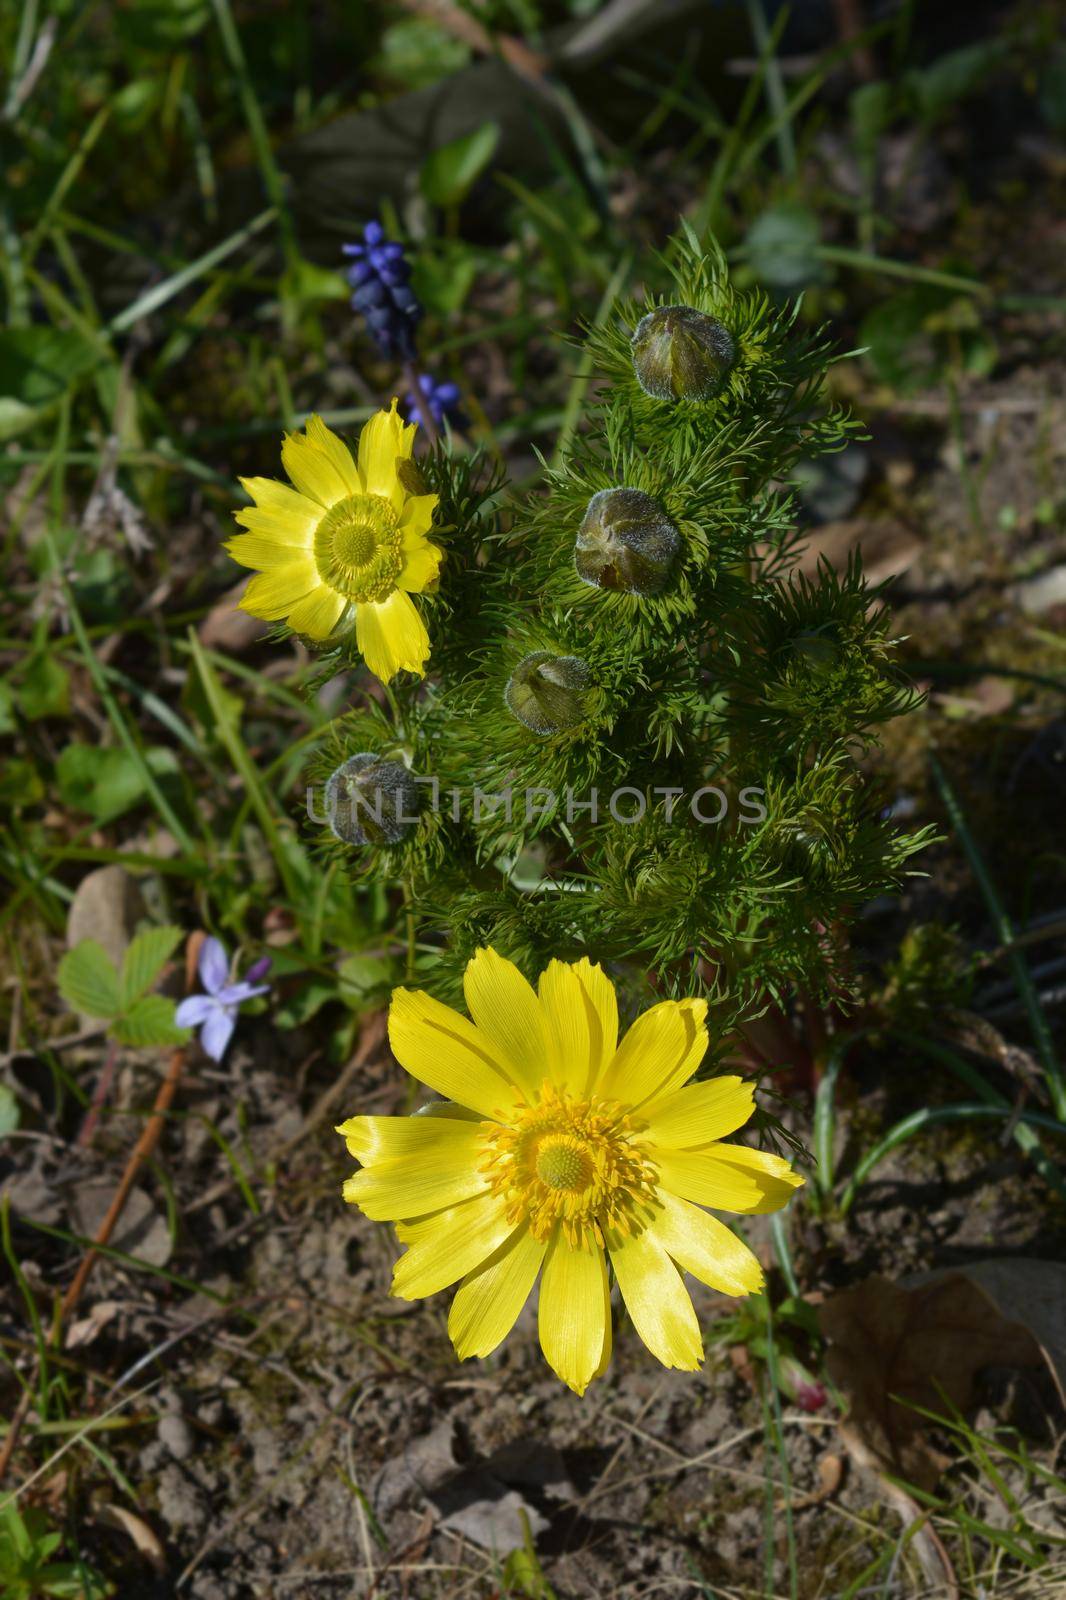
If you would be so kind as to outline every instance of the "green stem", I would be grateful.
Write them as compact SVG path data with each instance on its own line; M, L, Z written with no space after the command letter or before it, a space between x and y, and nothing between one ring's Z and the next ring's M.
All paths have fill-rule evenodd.
M979 297L994 298L985 284L975 280L859 251L842 246L822 245L817 250L818 257L826 261L863 270L969 293Z
M768 27L760 0L745 0L754 40L759 57L765 64L765 83L767 100L774 119L776 141L782 174L790 181L795 179L797 170L796 153L783 79L776 55L773 38Z
M44 536L52 568L69 612L73 631L94 688L122 745L134 763L143 786L165 825L187 854L195 853L194 841L176 814L159 786L139 744L131 732L117 702L112 694L103 670L93 650L72 588L63 572L51 523L45 526ZM69 395L66 395L61 409L60 432L64 444L57 448L57 463L61 464L64 458L65 438L69 421Z
M219 738L244 784L246 794L263 830L293 909L299 912L303 902L303 885L295 872L272 809L263 790L260 776L250 758L223 697L219 683L196 633L190 628L189 647L202 683L207 701L212 713Z
M1029 1020L1030 1027L1047 1079L1049 1092L1056 1116L1066 1123L1066 1087L1056 1053L1052 1037L1023 954L1017 945L1014 927L999 897L955 793L937 757L930 754L931 770L951 821L956 830L1005 952Z
M994 1106L986 1102L960 1104L939 1108L924 1108L900 1120L889 1131L863 1158L857 1166L841 1200L840 1215L845 1216L854 1202L859 1188L876 1166L894 1149L924 1128L949 1123L988 1119L1005 1119L1016 1118L1027 1125L1066 1135L1066 1126L1053 1118L1037 1112L1018 1112L1010 1106Z
M224 49L231 68L237 80L239 93L266 192L277 213L283 253L288 271L295 271L300 262L291 215L286 200L282 178L274 156L269 136L252 82L229 0L212 0Z

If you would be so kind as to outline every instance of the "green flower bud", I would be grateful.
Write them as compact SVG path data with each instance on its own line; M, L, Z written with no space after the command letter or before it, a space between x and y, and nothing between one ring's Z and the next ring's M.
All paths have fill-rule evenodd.
M330 829L339 840L350 845L395 845L415 823L419 796L417 786L407 768L400 762L383 759L370 752L360 752L349 758L330 775L325 787L325 808Z
M529 653L515 668L504 690L505 703L516 718L535 733L546 736L577 726L585 716L585 692L590 682L589 668L584 660L575 656L558 656L546 651Z
M642 595L654 595L667 586L681 545L679 532L652 497L635 488L619 487L600 491L590 500L575 543L575 565L579 576L590 585Z
M736 358L736 343L730 331L715 318L686 306L675 305L657 308L642 319L633 334L631 343L635 373L643 390L655 398L668 401L706 401L717 395L728 379Z

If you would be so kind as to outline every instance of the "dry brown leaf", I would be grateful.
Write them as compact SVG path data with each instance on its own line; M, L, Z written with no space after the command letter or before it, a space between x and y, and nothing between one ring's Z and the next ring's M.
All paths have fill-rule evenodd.
M816 573L819 560L824 557L837 571L844 571L852 551L861 550L864 569L871 584L875 585L905 572L922 552L922 542L904 522L891 518L874 519L858 517L823 525L814 532L800 556L799 570L812 576Z
M249 648L268 633L270 625L237 607L249 580L244 578L217 601L198 628L199 638L205 647L237 654Z
M911 1407L920 1406L939 1414L969 1406L975 1374L985 1366L1040 1366L1044 1359L1035 1337L1021 1322L1004 1317L982 1287L959 1271L953 1271L911 1289L877 1276L827 1299L819 1309L819 1325L829 1344L826 1369L849 1403L844 1438L860 1440L880 1465L926 1491L934 1486L946 1461L927 1438L925 1420Z
M122 1308L121 1302L104 1300L94 1304L86 1316L75 1321L67 1328L64 1339L64 1349L69 1350L89 1345L114 1318Z
M843 1482L845 1458L841 1455L829 1452L820 1458L817 1469L818 1487L798 1498L779 1502L778 1509L784 1511L789 1504L793 1510L799 1510L823 1503L834 1496Z
M146 1522L123 1507L111 1504L103 1504L96 1510L96 1519L103 1524L127 1535L138 1551L158 1574L165 1573L166 1565L164 1551L159 1539Z
M145 914L145 906L137 880L120 865L111 864L88 873L78 885L68 911L66 935L68 948L73 948L84 939L92 938L102 946L114 964L119 966L140 920Z
M1066 1406L1066 1263L1028 1258L995 1258L968 1264L957 1270L986 1294L1001 1317L1023 1326L1036 1342L1049 1368L1062 1401ZM911 1276L905 1281L908 1287L939 1283L956 1272L940 1271Z

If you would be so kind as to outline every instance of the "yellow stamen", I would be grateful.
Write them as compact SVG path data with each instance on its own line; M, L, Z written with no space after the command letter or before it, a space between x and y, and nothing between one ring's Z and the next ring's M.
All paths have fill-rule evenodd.
M336 504L322 516L314 535L315 562L322 581L353 602L380 602L392 593L403 565L402 542L396 514L389 501L379 494L352 496Z
M643 1128L616 1103L597 1099L577 1101L547 1082L534 1103L521 1109L512 1125L493 1124L486 1135L486 1158L482 1166L495 1192L506 1198L509 1219L526 1221L534 1238L545 1239L559 1222L569 1243L577 1249L593 1239L602 1245L606 1228L625 1235L640 1231L649 1219L657 1175L638 1137Z

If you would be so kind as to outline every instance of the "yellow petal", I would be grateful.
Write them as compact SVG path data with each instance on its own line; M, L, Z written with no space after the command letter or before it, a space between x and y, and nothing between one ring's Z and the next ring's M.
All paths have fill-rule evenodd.
M649 1230L637 1237L609 1238L610 1259L624 1301L637 1333L648 1348L665 1366L689 1370L697 1369L703 1360L702 1339L690 1296L674 1262Z
M358 450L358 465L368 493L381 495L390 500L397 513L402 510L404 492L397 476L396 460L410 456L414 430L405 430L396 409L398 401L394 398L390 410L377 412L364 426L360 435Z
M507 1068L509 1076L532 1097L550 1075L549 1046L539 1001L533 989L514 964L489 948L481 948L467 965L464 975L464 993L470 1014L479 1032L491 1042L494 1054Z
M347 1202L356 1204L372 1220L396 1221L454 1205L487 1190L487 1181L478 1166L484 1155L484 1140L479 1124L437 1118L424 1124L411 1123L423 1137L412 1140L408 1149L394 1157L374 1160L345 1182L342 1195Z
M404 549L409 548L409 542L427 534L431 528L433 512L438 503L439 496L435 494L408 496L399 520L399 527L404 536Z
M538 1316L540 1343L546 1360L562 1381L580 1396L603 1367L610 1354L610 1322L609 1289L604 1252L597 1243L586 1249L572 1249L557 1228L549 1244L540 1293Z
M327 427L318 415L311 415L306 424L306 434L308 439L321 454L325 456L342 481L347 495L360 495L365 492L363 482L350 451L340 438Z
M225 542L225 548L232 558L241 565L263 571L290 564L299 558L298 550L294 546L257 533L244 533L235 535Z
M322 584L292 610L287 622L293 631L315 640L325 640L332 632L347 604L345 598L324 584Z
M598 1087L598 1093L633 1108L678 1089L697 1070L707 1050L706 1003L702 998L660 1002L638 1017L621 1042Z
M424 664L430 653L430 641L425 625L407 594L396 590L387 600L377 604L368 602L359 604L356 613L356 635L358 647L371 671L384 682L389 682L401 669L424 675Z
M289 562L253 577L239 603L240 608L264 620L281 620L307 594L319 584L317 569L309 558Z
M727 1143L708 1146L701 1150L687 1151L651 1148L650 1153L658 1168L662 1187L697 1204L740 1214L770 1213L786 1205L804 1180L791 1170L787 1161L773 1154Z
M391 1291L397 1297L409 1300L426 1297L446 1288L471 1272L495 1252L515 1230L515 1225L507 1220L504 1203L498 1197L488 1194L478 1196L439 1213L419 1226L412 1239L412 1230L398 1230L401 1236L412 1240L394 1270Z
M394 990L389 1013L389 1039L395 1057L407 1071L441 1095L481 1113L486 1118L503 1120L508 1116L518 1096L514 1080L490 1042L467 1018L421 991Z
M349 495L344 478L332 460L305 435L295 433L286 435L282 448L282 462L292 482L301 493L327 509Z
M490 1355L510 1332L533 1287L547 1248L547 1241L534 1239L524 1226L501 1246L494 1255L466 1277L457 1292L448 1318L448 1332L460 1360Z
M743 1296L760 1291L763 1284L763 1271L753 1252L721 1220L682 1199L663 1190L658 1197L663 1209L647 1230L681 1267L712 1289L733 1296Z
M583 958L575 964L576 972L598 1021L599 1053L594 1082L598 1082L613 1058L618 1044L618 1019L617 1000L614 986L600 965ZM595 1051L596 1028L590 1020L590 1033Z
M684 1087L665 1097L659 1098L644 1111L649 1125L649 1135L658 1145L668 1148L688 1149L723 1139L746 1123L754 1111L754 1087L737 1076L723 1076Z
M586 1098L599 1077L605 1062L614 1054L617 1037L617 1015L614 990L600 969L584 958L576 963L550 962L539 977L538 990L545 1026L549 1036L553 1079L558 1085L579 1098Z
M405 565L396 581L399 588L409 592L423 592L438 581L439 567L443 558L443 550L419 536L413 540L405 536L403 547Z
M242 487L255 503L255 508L297 521L309 518L316 522L321 518L321 505L278 480L259 477L239 478Z
M477 1135L482 1119L470 1120L459 1108L442 1101L434 1103L441 1107L449 1106L449 1115L437 1117L416 1113L412 1116L357 1115L336 1126L335 1131L345 1139L348 1152L365 1167L384 1161L397 1161L408 1158L418 1158L455 1140L457 1129L469 1137ZM403 1215L413 1217L430 1208L423 1207L407 1210ZM460 1140L457 1148L465 1148L464 1141Z
M301 503L309 509L304 514L254 507L242 508L234 513L235 520L239 525L265 540L269 540L283 549L296 550L311 550L317 525L323 514L322 508L301 498Z

